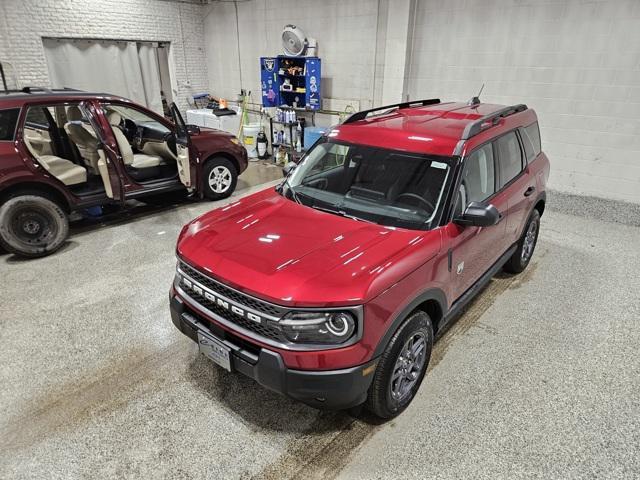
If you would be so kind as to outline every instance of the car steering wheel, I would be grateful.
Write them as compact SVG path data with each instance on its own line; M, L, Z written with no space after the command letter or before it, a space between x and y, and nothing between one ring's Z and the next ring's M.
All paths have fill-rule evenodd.
M129 119L124 119L123 117L122 122L122 130L124 134L129 142L133 141L137 133L137 127L136 123Z
M394 203L402 203L398 201L404 197L410 198L416 200L420 203L427 206L429 211L433 212L435 209L434 205L430 202L419 195L414 193L402 193L396 198Z

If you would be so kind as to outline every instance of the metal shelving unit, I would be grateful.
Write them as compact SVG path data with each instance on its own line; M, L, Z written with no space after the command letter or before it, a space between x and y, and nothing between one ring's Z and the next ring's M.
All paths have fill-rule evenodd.
M304 138L304 133L306 125L306 118L301 117L295 122L283 122L270 118L270 141L272 148L272 156L275 160L276 156L275 148L282 146L285 147L290 156L298 157L305 153ZM301 138L302 152L297 152L295 148L295 144L281 142L283 143L274 142L274 124L281 125L288 130L289 135L289 139L293 139L293 133L297 126L300 121L301 129ZM312 125L315 123L314 112L310 112L312 115ZM307 110L301 109L295 111L300 111L304 112Z

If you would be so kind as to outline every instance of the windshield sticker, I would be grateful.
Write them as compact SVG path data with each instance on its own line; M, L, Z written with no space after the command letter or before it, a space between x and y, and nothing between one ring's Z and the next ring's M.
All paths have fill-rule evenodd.
M442 169L446 169L447 168L447 164L440 162L432 162L431 165L432 168Z

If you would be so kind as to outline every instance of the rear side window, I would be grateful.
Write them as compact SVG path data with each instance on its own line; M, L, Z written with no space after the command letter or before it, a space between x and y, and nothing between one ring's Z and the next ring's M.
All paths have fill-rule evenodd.
M523 170L522 159L522 155L518 139L515 132L510 132L497 139L495 143L497 148L499 169L500 189L508 183L514 178Z
M527 158L527 162L532 161L541 151L541 143L538 123L536 122L526 127L521 129L521 133L524 146Z
M7 109L5 110L0 110L0 141L13 141L15 132L20 109Z
M27 113L25 121L26 125L35 128L49 129L50 125L49 119L45 111L47 107L41 106L33 106L35 107L30 107Z

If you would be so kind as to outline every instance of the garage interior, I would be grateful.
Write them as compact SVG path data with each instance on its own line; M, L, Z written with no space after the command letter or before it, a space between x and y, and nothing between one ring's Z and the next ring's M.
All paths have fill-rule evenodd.
M239 175L233 194L223 200L148 202L132 199L116 211L93 207L70 214L70 236L56 253L30 260L0 249L1 304L0 478L218 478L223 479L522 478L640 478L640 361L638 357L640 305L640 4L635 0L324 0L185 0L67 1L5 0L0 3L0 63L4 90L68 88L119 95L168 119L173 102L189 125L223 130L241 139L249 154L248 169ZM283 183L283 167L298 162L313 143L358 110L430 98L465 102L480 93L482 102L504 105L525 104L537 112L542 148L552 165L537 246L528 268L519 276L498 272L434 344L426 376L413 402L401 415L385 423L365 413L319 410L258 386L253 380L217 367L171 323L168 295L176 270L176 240L184 225L214 208L222 208ZM283 32L292 25L309 50L300 62L284 60ZM275 60L275 68L306 79L302 86L287 78L271 95L264 71Z

